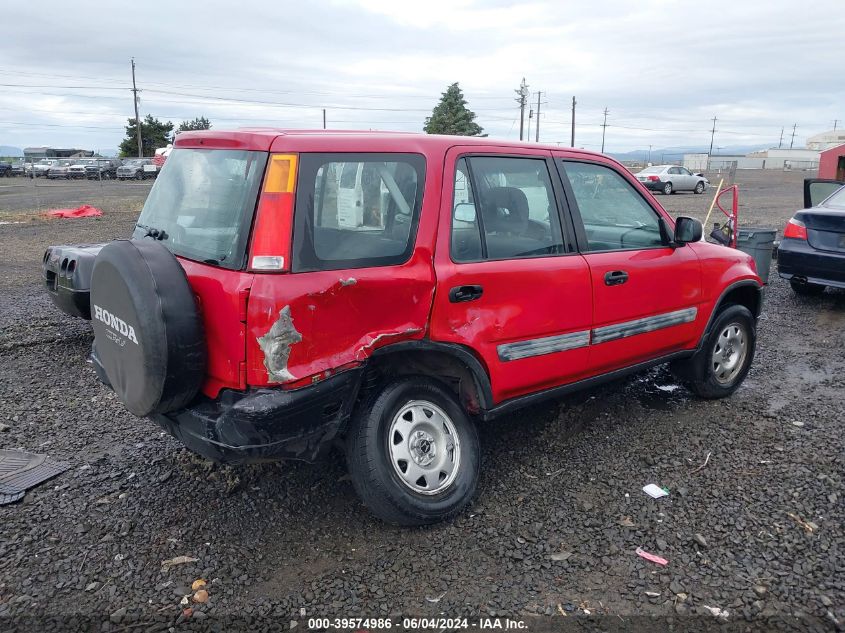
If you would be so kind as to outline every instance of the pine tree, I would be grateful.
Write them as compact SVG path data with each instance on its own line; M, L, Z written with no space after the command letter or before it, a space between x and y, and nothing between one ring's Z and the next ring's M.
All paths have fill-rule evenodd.
M173 129L173 124L169 121L164 123L148 114L141 122L142 149L145 156L153 156L157 148L164 147L171 142L171 136ZM138 155L136 127L135 118L130 118L126 127L126 136L119 147L121 157L133 157Z
M184 121L178 126L177 132L199 130L207 130L211 129L211 123L205 116L201 116L190 121Z
M425 119L424 132L431 134L446 134L468 136L481 136L484 130L474 120L477 115L466 107L466 101L457 82L450 85L442 95L441 100L433 110L431 116Z

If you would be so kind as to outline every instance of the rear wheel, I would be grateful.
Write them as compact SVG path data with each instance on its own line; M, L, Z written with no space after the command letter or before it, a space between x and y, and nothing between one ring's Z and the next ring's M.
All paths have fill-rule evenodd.
M685 383L688 388L699 397L710 399L727 397L737 390L747 375L754 356L756 344L756 326L752 313L745 306L732 305L727 307L717 316L708 336L700 350L689 359L672 364L672 369Z
M694 189L694 193L697 194L701 194L704 192L705 186L703 182L699 181L696 185Z
M139 181L143 179L144 177L144 176L142 172L139 172L135 174L135 179Z
M796 294L804 296L818 296L824 293L825 286L806 282L795 281L794 279L789 281L792 289Z
M662 191L664 195L671 195L673 192L673 186L671 182L668 182L663 185L663 187Z
M452 394L440 382L424 377L406 377L391 383L368 399L354 416L347 438L347 461L352 481L363 502L376 516L389 523L406 526L427 524L447 519L460 512L471 499L475 491L479 474L480 454L476 429Z

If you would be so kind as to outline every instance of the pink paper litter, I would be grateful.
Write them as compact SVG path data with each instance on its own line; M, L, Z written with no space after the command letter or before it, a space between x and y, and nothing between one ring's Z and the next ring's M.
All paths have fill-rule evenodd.
M83 205L74 209L56 209L45 212L45 215L52 217L67 218L92 217L102 216L103 215L102 211L89 205Z
M645 559L660 565L664 566L668 564L668 560L654 554L645 551L641 548L636 548L636 554Z

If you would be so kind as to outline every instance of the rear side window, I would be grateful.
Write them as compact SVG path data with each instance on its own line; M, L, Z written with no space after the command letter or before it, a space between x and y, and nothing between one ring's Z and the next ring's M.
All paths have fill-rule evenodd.
M425 170L425 158L416 154L301 154L295 208L293 272L399 265L409 259L413 248L422 200Z

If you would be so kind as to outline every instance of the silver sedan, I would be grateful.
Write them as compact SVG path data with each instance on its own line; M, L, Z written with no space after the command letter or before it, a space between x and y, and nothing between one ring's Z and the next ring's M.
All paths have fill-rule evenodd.
M680 191L691 191L697 194L702 194L710 183L701 173L693 173L683 167L672 165L659 165L657 166L650 166L635 174L638 180L650 190L657 191L667 195Z

